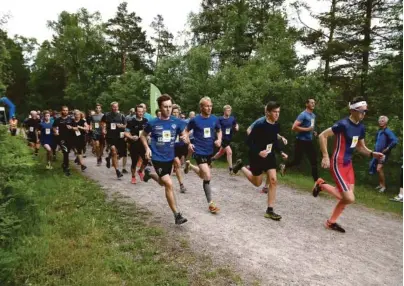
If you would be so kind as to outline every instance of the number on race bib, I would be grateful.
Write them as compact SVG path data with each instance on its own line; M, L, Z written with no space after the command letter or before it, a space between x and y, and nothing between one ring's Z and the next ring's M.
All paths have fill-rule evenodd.
M163 130L162 135L164 144L165 143L167 143L171 141L171 134L170 130Z
M314 127L315 121L315 119L311 119L311 127Z
M204 128L204 138L210 138L211 136L211 129L209 128Z
M111 123L111 130L115 130L116 128L116 123Z
M76 130L75 132L76 136L80 136L81 134L79 130Z
M359 138L359 136L353 136L352 141L350 148L355 148L358 142Z
M120 138L124 138L124 132L120 132Z
M34 127L29 127L29 131L32 132L34 131Z
M178 134L175 141L176 143L180 142L179 135Z
M94 127L97 128L99 128L99 123L97 121L95 124L94 122Z
M225 133L226 135L230 135L231 131L231 128L226 128Z
M266 150L269 155L272 151L272 148L273 144L269 144L266 146Z
M48 135L50 134L50 128L46 128L45 130L45 134Z

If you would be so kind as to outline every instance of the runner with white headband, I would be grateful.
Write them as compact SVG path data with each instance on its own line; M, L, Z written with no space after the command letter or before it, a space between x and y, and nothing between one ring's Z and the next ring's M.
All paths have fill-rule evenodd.
M341 232L346 232L336 221L342 213L346 206L355 201L354 190L354 172L352 164L352 153L356 149L363 154L378 159L382 159L384 154L372 151L365 146L365 127L361 122L364 118L367 111L367 102L361 97L357 97L349 104L350 112L350 116L343 119L337 122L331 127L322 132L319 136L320 146L323 157L321 164L323 168L329 168L337 186L335 187L326 183L321 177L317 180L313 189L313 196L317 197L320 191L325 191L337 198L338 202L330 218L325 223L326 228ZM327 139L335 134L335 148L330 160L327 147Z

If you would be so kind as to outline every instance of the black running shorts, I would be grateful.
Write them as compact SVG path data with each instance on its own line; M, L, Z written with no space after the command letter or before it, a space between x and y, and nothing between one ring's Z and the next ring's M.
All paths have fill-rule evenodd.
M230 145L231 141L230 140L222 139L221 147L224 149L225 148Z
M110 147L115 146L116 149L119 157L127 157L127 147L124 138L107 138L106 140L109 148L112 148Z
M265 158L263 158L258 155L251 155L251 153L249 157L250 167L250 171L252 172L253 176L258 176L265 172L265 174L268 170L272 169L276 169L277 165L276 162L276 158L274 154L270 155L269 155Z
M188 146L187 144L183 144L185 145L175 146L175 157L181 158L182 157L186 157L188 153Z
M197 163L197 165L206 164L211 165L211 161L212 155L198 155L194 153L193 156L194 160L195 159Z
M152 163L157 174L160 178L166 175L171 175L173 161L166 162L152 161Z

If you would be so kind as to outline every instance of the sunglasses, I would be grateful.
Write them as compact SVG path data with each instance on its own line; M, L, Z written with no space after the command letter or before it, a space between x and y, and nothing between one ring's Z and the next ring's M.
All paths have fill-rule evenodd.
M362 110L354 109L356 111L362 114L366 114L368 112L367 108L366 110Z

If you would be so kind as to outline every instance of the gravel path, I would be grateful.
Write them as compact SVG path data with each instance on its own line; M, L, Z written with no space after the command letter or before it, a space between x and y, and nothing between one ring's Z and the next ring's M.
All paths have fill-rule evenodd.
M91 155L86 159L88 167L84 174L97 181L111 194L117 192L153 213L154 219L168 231L188 240L193 251L210 255L216 263L230 266L238 271L242 277L257 277L262 285L403 285L403 220L390 214L384 214L356 206L351 206L346 209L339 222L347 231L344 235L324 229L323 225L336 202L323 197L313 198L310 193L301 192L282 185L278 187L277 201L275 210L284 217L279 223L263 217L266 207L266 195L262 194L242 176L229 176L225 170L213 169L213 178L211 182L214 200L222 210L219 214L213 215L208 212L201 180L192 172L186 175L185 182L188 192L184 194L179 193L178 182L175 176L172 177L175 185L179 208L189 222L181 226L176 226L166 201L163 189L151 180L147 183L141 182L134 185L130 184L130 174L117 181L114 171L103 166L97 167L94 159Z

